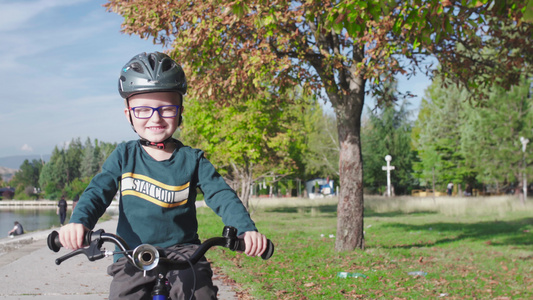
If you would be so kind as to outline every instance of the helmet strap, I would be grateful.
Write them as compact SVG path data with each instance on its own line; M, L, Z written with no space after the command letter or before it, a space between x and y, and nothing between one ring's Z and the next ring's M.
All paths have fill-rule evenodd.
M168 138L161 142L152 142L145 139L141 137L139 140L141 144L142 145L146 146L155 147L159 149L165 149L167 144L173 142L173 138L171 137Z
M131 124L132 130L136 133L137 133L134 127L131 113L129 102L129 98L126 98L127 105L130 122L130 126Z

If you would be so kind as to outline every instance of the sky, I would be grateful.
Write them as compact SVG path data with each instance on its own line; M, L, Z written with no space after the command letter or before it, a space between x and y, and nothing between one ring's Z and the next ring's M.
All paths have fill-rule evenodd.
M122 17L114 13L108 12L101 6L107 1L99 0L0 0L0 138L0 157L24 155L48 155L56 146L63 147L74 138L80 138L83 143L88 138L111 143L125 141L138 138L131 128L123 113L124 102L116 89L121 67L135 55L142 52L164 51L160 45L154 45L151 41L120 33ZM411 108L416 110L425 89L431 82L421 75L408 81L400 77L399 86L400 91L411 91L419 96L411 101Z

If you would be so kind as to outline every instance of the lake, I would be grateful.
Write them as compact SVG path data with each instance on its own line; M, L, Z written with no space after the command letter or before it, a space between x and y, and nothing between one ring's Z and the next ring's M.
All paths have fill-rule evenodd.
M23 227L25 232L43 230L51 229L53 227L60 227L59 217L56 213L56 208L51 209L22 209L0 210L0 237L7 237L7 232L11 230L14 226L14 221L18 221ZM68 211L65 225L68 221L70 216L70 211Z

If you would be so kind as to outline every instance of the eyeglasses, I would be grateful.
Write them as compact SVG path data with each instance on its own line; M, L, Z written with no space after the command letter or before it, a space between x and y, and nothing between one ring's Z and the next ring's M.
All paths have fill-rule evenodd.
M177 116L179 109L180 105L166 105L162 106L156 108L147 106L143 106L131 107L130 109L135 117L139 119L148 119L152 117L154 112L157 111L161 118L172 118Z

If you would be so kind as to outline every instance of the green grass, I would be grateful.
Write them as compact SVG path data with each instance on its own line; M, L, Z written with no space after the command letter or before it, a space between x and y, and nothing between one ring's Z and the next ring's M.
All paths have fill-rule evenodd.
M328 237L336 234L336 205L332 204L315 207L282 207L256 208L253 217L259 229L275 243L276 251L272 259L265 261L221 249L210 251L207 255L215 267L219 268L238 284L239 288L257 299L434 299L533 299L533 211L529 206L522 209L493 210L493 206L500 207L501 203L488 201L474 212L452 210L428 209L430 205L425 203L418 212L410 206L409 212L400 211L395 203L387 209L380 199L367 199L365 214L365 233L366 249L340 253L334 251L335 238ZM208 209L199 209L200 235L203 239L220 234L222 226L221 220ZM365 274L367 278L338 278L337 273L342 271ZM428 272L426 276L412 276L407 274L414 271Z

